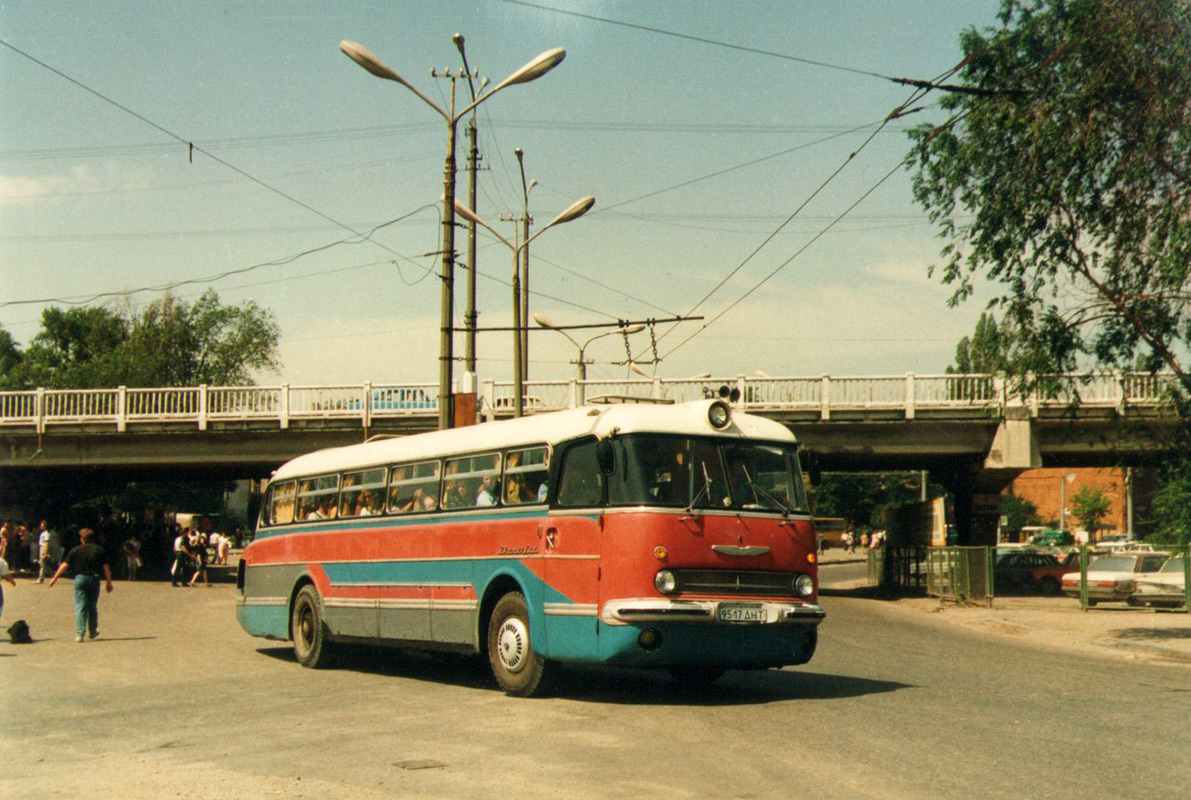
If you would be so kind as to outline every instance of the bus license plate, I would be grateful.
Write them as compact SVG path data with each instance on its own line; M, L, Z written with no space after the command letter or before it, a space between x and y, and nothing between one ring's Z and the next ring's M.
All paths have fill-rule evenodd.
M730 605L721 604L717 611L717 617L720 622L751 624L762 623L766 621L765 608L754 606Z

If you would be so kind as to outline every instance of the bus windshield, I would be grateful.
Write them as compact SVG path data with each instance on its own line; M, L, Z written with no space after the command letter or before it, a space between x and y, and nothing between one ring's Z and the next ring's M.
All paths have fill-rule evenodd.
M691 508L724 508L774 512L807 511L808 507L795 445L667 435L633 434L615 438L616 468L608 483L609 502L613 505L664 505Z

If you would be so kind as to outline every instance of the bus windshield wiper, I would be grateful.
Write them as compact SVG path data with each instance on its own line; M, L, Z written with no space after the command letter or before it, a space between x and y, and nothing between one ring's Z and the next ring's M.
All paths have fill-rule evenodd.
M700 463L702 469L704 480L704 484L694 496L690 500L685 510L689 513L705 494L710 501L711 491L711 483L709 475L707 471L706 463Z
M790 514L790 509L785 502L768 491L754 481L749 472L747 466L742 465L743 472L749 487L753 494L758 506L764 505L759 501L763 500L780 510L786 515Z

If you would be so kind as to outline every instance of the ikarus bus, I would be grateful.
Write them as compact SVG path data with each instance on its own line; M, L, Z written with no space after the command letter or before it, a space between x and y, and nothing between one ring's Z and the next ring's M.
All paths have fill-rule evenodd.
M306 667L323 666L337 643L353 642L484 654L503 690L524 697L542 691L556 666L567 662L665 669L682 683L711 683L729 669L762 669L807 663L813 655L823 611L819 603L815 539L794 436L776 421L733 411L722 399L680 404L607 404L318 451L292 460L275 472L266 490L255 539L242 555L237 580L239 622L251 635L292 641L297 660Z

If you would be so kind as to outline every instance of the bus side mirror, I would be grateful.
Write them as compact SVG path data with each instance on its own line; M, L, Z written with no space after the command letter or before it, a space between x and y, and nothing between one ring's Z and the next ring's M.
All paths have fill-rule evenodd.
M817 486L821 483L822 477L822 472L817 451L806 451L806 470L809 476L812 486Z
M614 472L615 466L615 457L613 445L610 439L602 439L597 442L597 448L596 453L598 466L602 475L610 475Z

